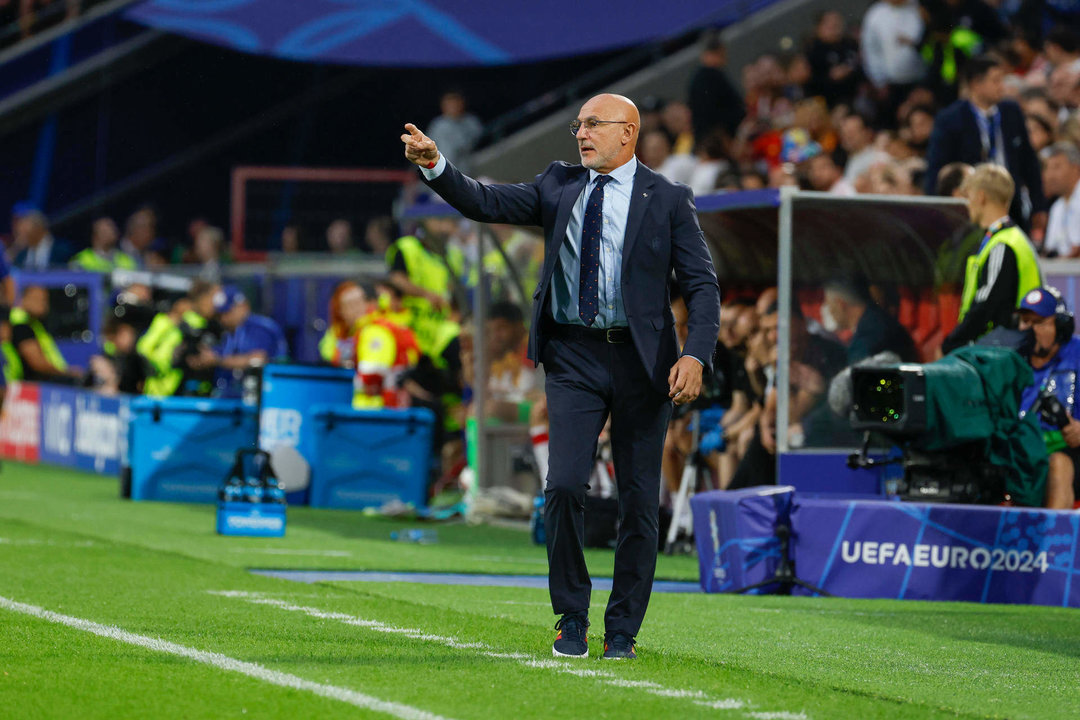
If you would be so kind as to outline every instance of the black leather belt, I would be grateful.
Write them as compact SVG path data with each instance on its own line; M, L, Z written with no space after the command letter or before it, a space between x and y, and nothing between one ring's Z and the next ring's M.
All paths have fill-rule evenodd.
M632 338L628 327L618 327L605 329L557 323L553 327L553 334L558 337L573 339L599 341L614 344L621 344L631 342Z

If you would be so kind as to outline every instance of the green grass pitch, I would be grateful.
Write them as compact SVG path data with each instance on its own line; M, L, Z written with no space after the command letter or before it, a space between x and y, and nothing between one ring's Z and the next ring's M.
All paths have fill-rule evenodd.
M1058 608L830 599L654 594L634 663L600 662L604 593L593 592L592 658L576 661L551 659L552 617L545 590L386 583L300 583L253 575L250 568L305 568L543 574L545 555L523 532L489 527L438 526L439 544L422 546L392 542L389 533L409 524L352 513L292 507L284 540L217 537L212 506L121 502L116 480L60 469L5 463L0 470L0 717L11 718L477 718L699 718L775 720L854 718L1080 718L1080 612ZM695 559L660 557L658 578L695 580ZM594 551L588 559L595 576L610 576L612 554Z

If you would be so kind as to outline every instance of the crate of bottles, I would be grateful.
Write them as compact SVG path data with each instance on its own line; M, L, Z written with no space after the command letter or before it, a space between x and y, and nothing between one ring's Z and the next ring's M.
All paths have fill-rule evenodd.
M237 451L233 466L219 491L217 519L217 533L222 535L264 537L280 537L285 534L286 522L286 495L272 469L269 456L266 452L251 447Z

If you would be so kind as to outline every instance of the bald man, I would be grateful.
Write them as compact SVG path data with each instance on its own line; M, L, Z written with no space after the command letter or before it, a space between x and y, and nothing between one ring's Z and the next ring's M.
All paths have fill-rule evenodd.
M426 183L466 217L480 222L543 226L545 234L545 263L535 292L528 357L544 364L550 431L550 464L546 484L545 526L549 561L549 589L556 622L555 657L588 657L587 631L591 584L583 553L585 492L595 461L597 439L609 414L619 503L619 524L612 589L605 616L604 659L636 658L634 646L651 595L658 543L658 508L663 446L673 404L691 403L700 393L703 364L711 364L719 325L719 290L711 258L697 219L692 192L638 163L634 155L640 124L637 108L625 97L607 94L589 99L569 125L578 147L581 165L554 162L530 183L485 185L459 172L428 137L410 123L402 137L406 158L420 167ZM689 336L680 354L668 292L668 279L673 269L689 310Z

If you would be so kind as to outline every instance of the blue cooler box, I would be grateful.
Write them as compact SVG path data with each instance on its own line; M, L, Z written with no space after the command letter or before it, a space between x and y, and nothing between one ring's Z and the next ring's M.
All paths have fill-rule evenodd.
M729 491L715 491L697 494L691 500L695 536L699 558L701 587L706 592L730 592L774 577L781 555L780 543L774 533L777 523L789 524L794 491L790 486L766 486ZM776 591L776 586L767 586L754 593Z
M314 453L311 471L310 502L313 507L357 509L381 505L395 499L421 508L427 505L427 487L431 460L434 414L425 408L370 410L356 410L334 406L312 407L312 421L307 430Z
M218 491L232 466L237 449L252 445L256 437L256 421L254 409L244 406L237 400L216 400L196 398L143 398L131 400L128 439L131 473L131 497L135 500L150 500L209 503L218 501Z
M286 519L286 506L281 504L236 502L218 502L217 533L221 535L261 537L281 537L285 535Z
M270 364L263 369L261 397L262 409L259 421L259 448L269 452L282 445L295 448L314 469L317 456L312 441L315 435L307 430L313 421L311 411L314 406L334 406L351 409L354 371L340 368L298 365ZM290 505L307 504L309 490L288 493L287 500Z

